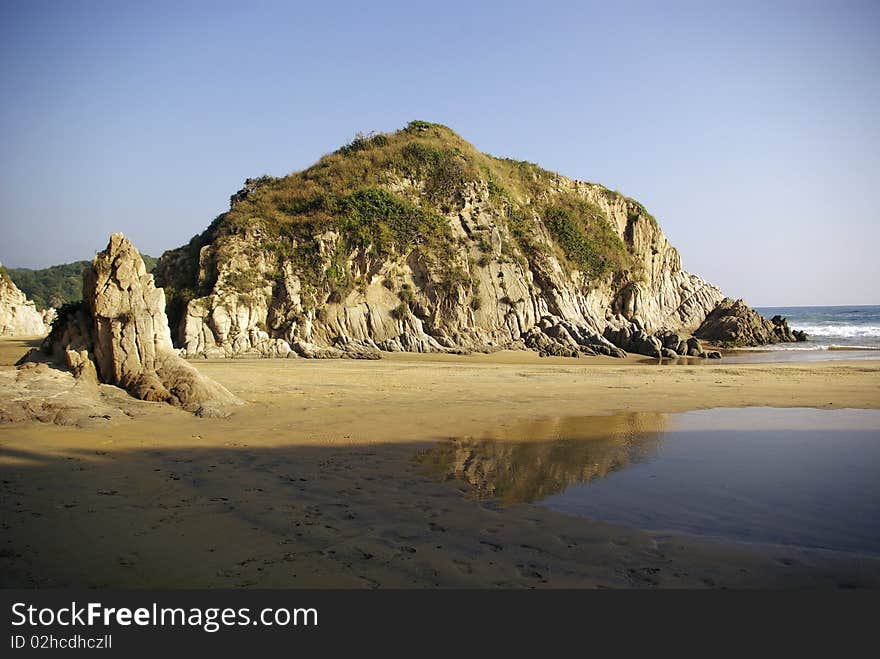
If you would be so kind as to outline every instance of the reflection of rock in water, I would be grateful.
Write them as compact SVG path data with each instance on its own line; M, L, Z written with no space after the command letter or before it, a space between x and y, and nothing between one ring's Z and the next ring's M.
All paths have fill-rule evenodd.
M485 435L481 438L465 437L444 442L418 457L431 473L444 478L464 480L478 498L496 498L505 503L535 502L561 492L571 485L603 477L614 471L649 458L658 450L660 432L665 426L665 414L632 414L603 417L569 417L527 422Z

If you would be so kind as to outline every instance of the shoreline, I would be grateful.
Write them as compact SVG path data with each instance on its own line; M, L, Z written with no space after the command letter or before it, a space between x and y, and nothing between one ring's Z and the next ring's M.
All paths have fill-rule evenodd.
M226 419L199 418L165 404L138 401L114 387L101 387L129 405L124 417L88 430L102 432L104 428L138 428L172 421L182 433L199 434L199 429L248 428L255 432L282 433L292 442L312 441L317 436L342 438L362 443L409 440L431 440L465 434L511 421L552 416L604 415L622 412L671 413L720 407L749 407L880 408L880 360L833 360L810 362L726 363L722 360L701 360L697 363L671 363L640 356L575 358L543 357L528 351L504 351L490 354L390 353L381 360L235 359L189 361L199 371L224 385L247 403ZM0 370L14 370L13 364L32 342L0 340ZM30 428L29 424L0 424L0 434ZM33 427L53 433L51 424L34 423Z

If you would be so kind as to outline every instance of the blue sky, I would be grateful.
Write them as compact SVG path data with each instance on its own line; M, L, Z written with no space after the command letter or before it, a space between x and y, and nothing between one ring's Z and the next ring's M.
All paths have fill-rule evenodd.
M642 201L654 213L689 268L755 305L880 303L880 213L876 199L880 183L880 2L521 3L103 2L0 0L0 261L10 266L36 267L93 256L112 231L123 230L142 251L155 255L186 242L228 206L228 199L248 177L300 170L362 131L391 131L416 118L445 123L485 152L529 160L572 177L599 182Z

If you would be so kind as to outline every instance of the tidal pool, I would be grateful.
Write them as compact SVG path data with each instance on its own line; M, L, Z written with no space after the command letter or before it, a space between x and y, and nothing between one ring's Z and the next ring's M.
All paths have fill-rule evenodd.
M681 532L738 541L790 545L880 556L880 411L759 408L723 408L675 414L629 414L600 417L568 417L511 425L483 436L459 438L443 442L418 458L437 477L463 481L472 496L508 504L533 503L567 514L657 531Z

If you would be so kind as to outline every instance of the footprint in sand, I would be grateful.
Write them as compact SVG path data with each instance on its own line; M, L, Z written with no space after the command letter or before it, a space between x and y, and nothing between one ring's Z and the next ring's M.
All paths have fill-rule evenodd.
M456 559L451 560L455 566L464 573L469 575L473 573L473 568L472 564L466 561Z

